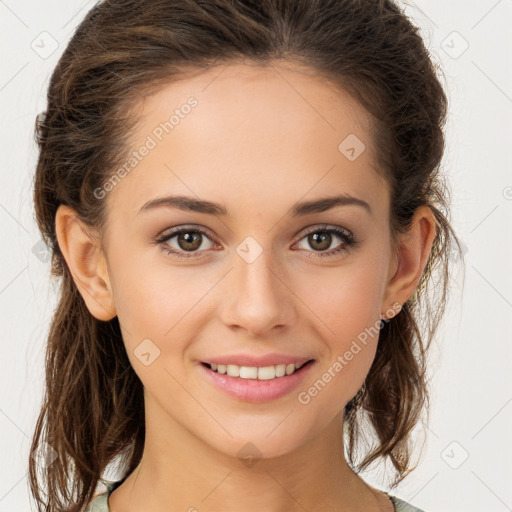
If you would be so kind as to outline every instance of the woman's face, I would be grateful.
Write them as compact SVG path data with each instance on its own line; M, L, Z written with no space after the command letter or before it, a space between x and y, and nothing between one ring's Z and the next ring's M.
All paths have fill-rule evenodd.
M130 362L144 385L148 428L168 434L181 428L224 453L234 456L249 441L266 457L287 453L324 432L362 385L375 356L380 315L390 308L394 299L387 296L387 284L395 269L389 230L389 188L376 172L369 118L363 108L305 69L287 63L269 67L235 64L219 67L170 84L141 103L142 120L132 138L133 157L103 200L109 209L103 243L113 298ZM250 359L240 366L254 367L313 360L295 374L255 381L214 373L203 362L244 363L243 357ZM337 204L317 201L337 196L356 199ZM170 233L177 227L187 228L183 234ZM164 198L184 197L179 203ZM341 230L341 234L324 231L331 228ZM260 377L273 376L262 369ZM244 375L257 375L249 368ZM204 206L203 200L219 207Z

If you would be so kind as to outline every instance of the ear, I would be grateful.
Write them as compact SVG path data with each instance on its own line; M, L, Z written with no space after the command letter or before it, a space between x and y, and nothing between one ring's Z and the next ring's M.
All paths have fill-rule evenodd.
M422 205L416 209L409 230L400 236L397 253L390 265L390 270L382 310L393 309L390 305L394 303L404 304L414 292L420 280L427 262L436 234L436 223L434 214L428 206Z
M56 234L59 246L76 285L85 302L88 309L93 316L99 320L106 321L110 320L116 316L110 280L108 274L105 256L99 241L86 227L79 219L76 211L65 205L60 205L57 210L55 220Z

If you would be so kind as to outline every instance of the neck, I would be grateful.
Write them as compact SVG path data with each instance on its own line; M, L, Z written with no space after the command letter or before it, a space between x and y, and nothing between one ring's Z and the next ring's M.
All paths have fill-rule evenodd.
M145 510L154 512L187 511L259 512L263 510L270 512L287 512L294 510L350 512L392 510L381 505L388 500L383 494L377 498L378 491L372 489L354 473L345 460L343 442L343 414L339 413L320 436L309 440L295 450L280 456L267 458L252 444L241 442L240 447L245 446L239 456L231 456L217 450L177 424L171 421L172 428L163 430L161 424L169 425L168 415L165 423L154 414L146 420L146 440L143 457L137 469L127 477L125 482L110 495L109 504L111 512L119 510L126 512Z

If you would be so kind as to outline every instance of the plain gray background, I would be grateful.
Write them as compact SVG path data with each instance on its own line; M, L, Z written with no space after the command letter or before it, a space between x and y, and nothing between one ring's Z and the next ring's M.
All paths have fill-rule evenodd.
M512 189L511 155L512 135L512 43L510 28L512 20L512 0L461 1L425 0L407 6L407 12L420 27L428 48L443 70L442 81L451 97L444 168L452 190L452 218L465 250L466 271L453 276L450 306L433 348L431 369L432 405L430 425L420 425L416 431L418 468L392 493L429 512L504 512L512 509L512 443L510 439L512 412L511 358L512 352ZM78 0L35 2L0 0L1 71L0 76L1 173L0 206L2 272L0 276L1 345L0 372L0 512L31 511L28 495L27 469L29 444L41 400L46 335L56 296L49 279L49 264L33 217L32 182L37 154L33 136L34 116L45 109L45 97L49 76L78 23L95 2ZM375 486L386 489L383 466L362 475Z

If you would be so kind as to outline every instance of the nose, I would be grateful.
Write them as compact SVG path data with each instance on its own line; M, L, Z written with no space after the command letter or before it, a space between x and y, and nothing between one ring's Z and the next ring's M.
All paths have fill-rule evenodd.
M249 263L236 254L234 260L234 267L226 277L222 292L221 317L223 323L231 329L243 329L254 336L263 336L274 331L292 325L295 318L294 296L281 272L277 272L275 262L273 263L268 250L264 250L256 260Z

